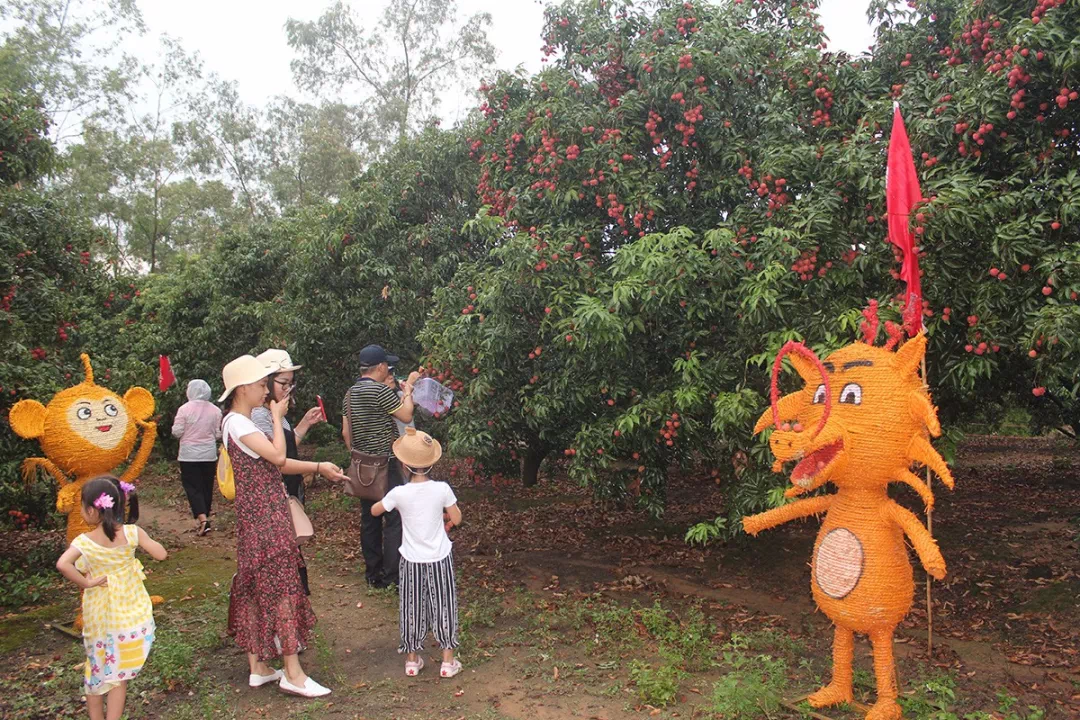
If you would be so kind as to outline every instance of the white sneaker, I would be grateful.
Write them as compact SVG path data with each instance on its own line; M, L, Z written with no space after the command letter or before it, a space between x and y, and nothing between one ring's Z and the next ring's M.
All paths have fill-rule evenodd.
M272 673L264 676L256 674L249 674L249 686L253 688L257 688L262 686L279 680L284 676L281 670L276 670Z
M280 678L279 687L285 693L307 698L312 698L321 697L330 694L331 690L322 686L309 677L307 677L303 685L301 686L292 685L284 675Z

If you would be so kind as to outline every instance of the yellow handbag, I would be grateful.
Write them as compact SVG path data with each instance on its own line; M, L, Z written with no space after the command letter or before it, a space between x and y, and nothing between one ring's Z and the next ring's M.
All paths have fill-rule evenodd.
M221 449L217 463L216 472L217 484L222 495L225 499L230 501L235 499L235 490L233 470L232 465L227 449L223 446Z

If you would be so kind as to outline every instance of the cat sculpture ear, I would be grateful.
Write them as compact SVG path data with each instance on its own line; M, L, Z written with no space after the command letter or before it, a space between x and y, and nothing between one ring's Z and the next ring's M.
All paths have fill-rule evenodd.
M897 352L894 364L897 370L902 376L917 372L925 355L927 340L925 334L921 332L903 344Z

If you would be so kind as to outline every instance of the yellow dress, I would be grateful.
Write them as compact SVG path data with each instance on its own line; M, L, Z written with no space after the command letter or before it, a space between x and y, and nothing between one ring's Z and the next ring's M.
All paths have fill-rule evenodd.
M154 639L155 629L151 601L143 583L145 578L140 561L133 557L139 541L136 525L124 525L123 532L128 544L109 548L103 547L84 534L77 537L72 543L82 554L75 564L78 570L93 577L108 576L108 585L89 588L83 592L83 639L87 658L84 676L84 692L94 695L104 694L121 682L134 678L143 667Z

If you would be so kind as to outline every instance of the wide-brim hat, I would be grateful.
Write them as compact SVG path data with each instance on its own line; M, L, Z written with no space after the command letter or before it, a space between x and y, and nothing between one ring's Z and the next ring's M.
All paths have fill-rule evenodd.
M273 368L251 355L242 355L228 363L222 370L222 377L225 390L217 402L223 402L239 386L253 383L267 377L275 371Z
M425 468L433 466L440 458L442 454L442 449L439 442L426 433L417 430L413 427L407 425L404 435L398 438L393 444L393 453L404 465L414 468Z
M298 370L304 366L300 365L293 365L291 358L288 352L282 349L268 349L255 358L272 368L272 372L276 373L281 372L288 372Z

